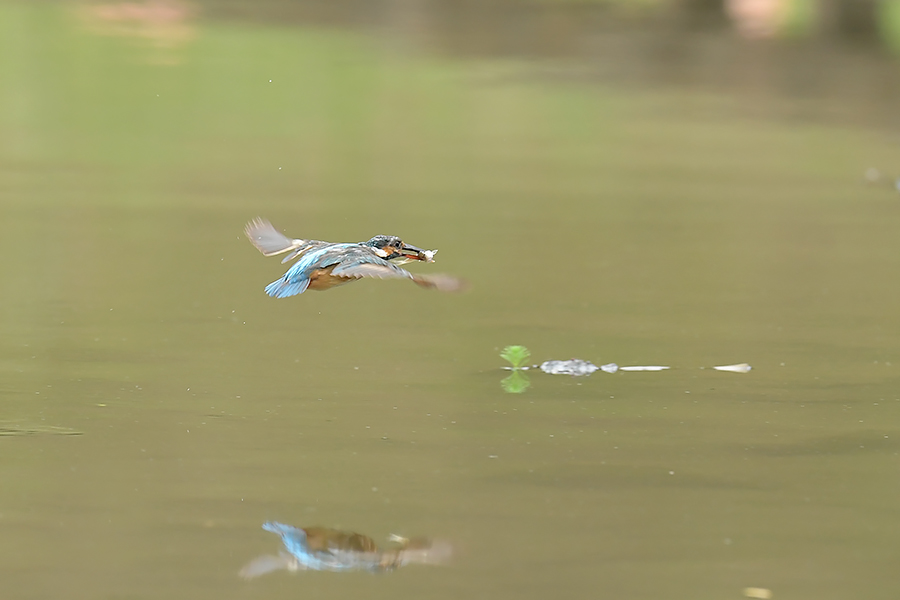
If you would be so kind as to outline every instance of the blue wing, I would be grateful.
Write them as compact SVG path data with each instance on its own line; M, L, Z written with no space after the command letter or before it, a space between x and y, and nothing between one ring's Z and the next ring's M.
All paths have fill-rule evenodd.
M266 286L265 291L270 296L278 298L285 298L303 293L308 287L310 283L310 276L314 270L324 268L340 260L340 254L348 249L357 246L356 244L330 244L324 247L311 250L302 255L298 261L288 269L282 277Z
M288 551L299 559L301 555L307 555L309 551L306 540L306 534L304 530L288 525L283 524L276 522L265 522L262 527L263 529L280 535L283 543Z
M352 555L348 556L342 554L336 555L326 550L311 550L307 543L307 536L304 530L276 522L266 522L262 527L266 530L277 534L281 536L283 544L290 554L297 559L300 567L313 570L340 571L362 568L359 563Z

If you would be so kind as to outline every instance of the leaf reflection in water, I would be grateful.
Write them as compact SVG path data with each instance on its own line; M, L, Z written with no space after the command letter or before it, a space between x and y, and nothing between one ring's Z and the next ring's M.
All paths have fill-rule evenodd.
M508 393L523 393L530 385L530 381L527 375L521 370L516 370L501 381L501 386L504 391Z

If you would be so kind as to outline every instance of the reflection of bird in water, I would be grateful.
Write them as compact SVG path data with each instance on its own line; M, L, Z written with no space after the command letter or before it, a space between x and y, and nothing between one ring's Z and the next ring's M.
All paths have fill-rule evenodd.
M308 289L323 290L365 277L383 279L409 279L420 286L445 291L460 291L465 285L463 281L447 275L417 275L397 266L413 260L432 262L436 251L424 250L404 243L401 239L394 236L378 235L365 242L353 243L332 243L314 240L290 239L278 231L266 220L258 218L245 225L245 233L255 247L267 256L289 252L282 262L300 258L281 278L265 287L270 296L281 298L297 295Z
M267 555L256 558L241 569L239 575L247 580L278 569L297 570L340 571L360 570L376 572L388 571L409 564L444 564L449 560L452 550L447 542L436 542L423 538L409 539L391 535L392 545L381 550L371 538L360 534L321 527L297 528L275 522L268 522L263 525L263 529L280 535L287 552L282 552L277 556Z

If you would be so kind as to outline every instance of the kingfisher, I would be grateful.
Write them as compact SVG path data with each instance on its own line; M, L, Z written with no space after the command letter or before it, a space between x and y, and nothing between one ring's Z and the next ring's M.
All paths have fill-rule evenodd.
M245 234L254 246L266 257L288 252L281 263L300 258L285 273L282 277L266 286L265 291L271 297L284 298L300 294L307 290L326 290L364 277L382 279L409 279L423 288L432 288L441 291L460 291L466 284L460 279L446 275L416 275L398 266L411 261L433 262L436 250L425 250L405 243L397 236L377 235L366 242L350 243L333 243L317 240L291 239L279 232L267 219L257 218L245 225Z
M276 555L262 555L244 566L239 573L242 578L249 579L280 569L292 571L307 570L344 572L353 571L387 572L409 564L441 565L448 563L453 551L451 545L447 541L424 538L407 538L395 535L389 537L391 544L380 549L372 538L361 534L318 526L301 528L276 522L263 523L262 528L280 536L285 550Z

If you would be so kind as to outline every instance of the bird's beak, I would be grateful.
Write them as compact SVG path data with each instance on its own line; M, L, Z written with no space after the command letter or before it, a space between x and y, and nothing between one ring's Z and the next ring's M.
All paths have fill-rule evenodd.
M405 243L401 249L401 255L405 258L411 260L416 260L428 262L433 262L433 258L435 251L427 251L417 247Z

